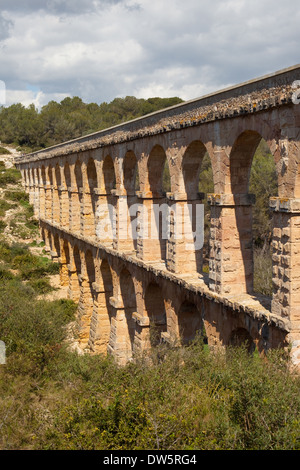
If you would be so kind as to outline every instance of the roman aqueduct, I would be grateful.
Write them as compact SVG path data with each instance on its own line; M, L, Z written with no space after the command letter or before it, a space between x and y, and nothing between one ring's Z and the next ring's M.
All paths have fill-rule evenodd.
M261 352L291 344L294 364L300 363L300 110L295 87L300 77L300 66L296 66L133 120L117 126L17 158L16 165L21 171L24 185L39 221L46 248L60 264L61 283L68 286L69 297L78 302L77 322L80 347L92 353L112 353L119 363L125 363L139 352L146 351L157 341L186 344L199 332L211 348L248 340L249 347L256 347ZM272 234L273 294L272 299L253 293L252 195L248 193L249 176L253 155L262 138L267 142L274 157L278 178L278 196L270 199L273 222ZM196 232L200 219L203 195L199 190L199 175L203 158L207 153L211 159L215 192L207 196L210 207L209 272L203 272L203 247L190 234ZM162 178L165 161L168 165L171 185L169 192L164 192ZM151 325L156 325L156 336L151 336ZM163 233L162 226L167 220L167 233Z

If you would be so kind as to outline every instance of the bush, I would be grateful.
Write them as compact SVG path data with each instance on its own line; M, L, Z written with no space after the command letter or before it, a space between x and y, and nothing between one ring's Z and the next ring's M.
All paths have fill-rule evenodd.
M273 289L272 278L272 262L271 249L268 245L266 248L262 248L254 247L254 291L265 295L272 296Z
M16 354L27 359L31 364L34 373L38 372L45 364L47 352L51 352L51 348L56 346L64 340L66 332L62 327L68 322L74 319L75 304L70 301L57 301L53 302L37 301L32 298L32 287L23 284L18 278L13 279L6 279L1 283L0 290L0 337L5 341L8 358L12 355Z
M8 210L15 207L16 205L8 202L4 199L0 199L0 217L4 217L7 210Z
M29 196L25 191L21 190L6 190L5 193L5 198L15 202L19 202L20 204L25 205L29 204Z
M33 289L37 295L44 294L46 294L55 290L51 285L48 279L46 278L41 278L39 279L31 279L28 281L28 285L33 288Z
M32 254L28 251L28 252L15 256L12 261L12 266L14 269L18 269L21 275L22 279L38 279L47 274L59 274L59 263L54 263L46 257L39 257Z
M21 177L21 174L17 169L13 168L9 168L11 169L0 170L0 187L4 188L9 184L16 184L20 181Z

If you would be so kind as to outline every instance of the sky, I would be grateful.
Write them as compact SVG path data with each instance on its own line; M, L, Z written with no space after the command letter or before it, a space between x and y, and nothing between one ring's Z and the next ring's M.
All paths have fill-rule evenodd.
M86 103L110 102L117 97L133 96L140 98L177 96L186 101L299 63L300 0L286 0L280 3L273 0L52 0L0 0L0 83L5 89L5 104L21 103L27 106L32 103L39 109L51 100L59 102L66 97L79 96Z

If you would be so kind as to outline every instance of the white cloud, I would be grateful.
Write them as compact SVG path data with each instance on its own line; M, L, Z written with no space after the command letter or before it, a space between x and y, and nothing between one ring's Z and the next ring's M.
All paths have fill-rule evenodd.
M270 0L217 0L213 2L206 0L121 0L44 0L11 1L1 0L0 45L1 80L5 81L10 103L14 100L25 103L32 99L38 106L46 100L63 98L67 96L80 96L87 102L109 101L118 96L133 95L146 98L153 96L179 96L185 99L191 99L206 93L298 63L298 33L300 17L300 8L297 0L285 0L283 5Z
M71 95L66 93L55 93L47 94L41 91L25 90L6 90L6 101L5 103L8 107L12 104L20 102L26 107L32 104L39 109L50 101L54 100L58 102Z

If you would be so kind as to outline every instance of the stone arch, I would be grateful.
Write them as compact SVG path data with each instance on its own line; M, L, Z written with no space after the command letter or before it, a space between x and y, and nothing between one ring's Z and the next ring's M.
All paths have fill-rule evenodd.
M86 251L81 253L81 265L80 288L80 295L78 307L78 313L77 315L79 328L78 335L79 342L83 350L88 345L90 336L91 320L93 311L94 295L93 283L95 282L95 270L93 254L91 250L87 249Z
M52 247L55 254L54 256L57 258L60 258L61 254L60 241L58 233L55 233L53 239L53 247Z
M124 187L126 191L127 196L132 195L130 196L135 195L135 191L138 190L137 184L138 180L138 169L137 160L134 152L132 151L127 151L125 155L123 165L124 183Z
M31 168L30 172L31 176L31 183L34 187L35 185L35 181L34 168Z
M165 150L159 145L155 145L152 149L149 155L147 164L148 178L149 189L152 193L154 197L163 195L163 176L165 165L167 160Z
M291 183L290 197L300 198L300 143L293 142L293 147L290 143L291 149L289 150L292 155L289 159L288 169L291 174L289 179ZM284 191L284 187L288 186L286 183L281 190L279 186L279 196L286 196L286 194L282 194Z
M116 182L115 170L113 160L110 155L108 155L104 158L102 170L103 174L103 181L105 190L107 194L110 194L113 189L115 188Z
M152 347L155 346L161 342L161 333L167 331L167 324L166 311L164 299L161 288L158 284L154 282L150 282L147 287L145 293L145 312L149 319L150 323L150 343Z
M85 253L85 260L87 277L90 284L94 283L96 279L95 267L94 262L94 258L92 253L91 250L88 249Z
M196 338L197 334L203 336L204 326L202 318L200 313L196 305L190 301L186 300L181 304L178 313L178 323L180 342L183 345L187 345ZM206 343L206 337L204 334L204 339Z
M89 158L87 165L87 179L88 185L86 198L85 202L85 206L87 210L86 215L84 227L85 234L89 236L95 236L95 225L96 203L96 196L94 192L98 185L97 175L97 171L94 158Z
M244 328L235 328L237 329L233 330L229 339L229 343L231 346L238 347L245 345L249 353L253 353L255 349L255 342L254 342L252 337L248 331Z
M53 169L52 165L49 165L47 171L47 175L48 181L51 187L52 185L53 187L53 181L54 183L53 176Z
M226 172L225 187L229 189L229 193L224 195L223 203L212 205L212 217L214 220L214 225L213 230L215 239L217 234L223 233L224 243L220 244L221 250L220 251L216 241L211 252L211 257L217 255L219 259L227 259L223 266L218 266L216 270L222 270L222 288L225 292L238 293L253 293L254 273L253 244L253 207L255 199L249 192L249 185L252 163L257 149L263 140L261 134L256 130L245 130L238 135L233 144L230 154L229 167ZM219 262L211 263L211 266L217 266ZM214 274L210 274L210 279L213 279ZM210 284L217 283L214 279ZM218 227L222 228L221 233Z
M203 251L204 241L206 242L206 253L208 253L208 246L210 213L207 203L203 205L204 194L199 193L200 176L203 161L211 166L210 157L204 144L199 140L194 140L187 147L183 155L177 178L178 184L176 185L179 194L173 196L175 200L170 207L170 226L171 230L168 242L168 267L171 271L180 272L187 272L202 273L203 261ZM204 240L204 235L206 235L206 239Z
M28 170L26 169L23 170L24 179L25 187L28 185Z
M116 181L114 164L110 155L107 155L103 161L101 176L101 196L98 198L95 225L96 236L101 240L101 242L109 246L113 244L115 237L116 228L115 223L115 218L116 204L115 195L111 193L115 187Z
M182 174L184 189L184 191L187 195L187 200L193 199L197 199L199 191L199 179L203 157L208 152L204 144L200 141L196 140L191 143L187 148L183 156L181 165L182 169Z
M98 183L97 180L97 172L95 162L93 158L89 158L87 165L87 176L89 189L91 193L93 192L95 188L97 188Z
M123 351L129 360L132 356L133 352L133 348L135 333L135 323L132 315L136 310L136 295L135 288L132 276L130 272L124 267L121 272L119 277L120 287L120 291L123 307L122 309L124 314L125 325L125 329L123 339Z
M74 266L76 270L77 275L81 274L82 269L81 262L81 258L80 251L76 243L73 249L73 252Z
M78 158L77 160L74 168L76 187L77 185L77 190L78 190L83 187L83 181L82 168L82 164L80 160Z
M70 264L70 254L69 243L65 238L62 242L61 249L61 260L66 264Z
M39 192L37 175L37 171L36 167L32 167L31 170L31 181L32 187L29 193L29 200L32 205L33 205L34 213L38 218L39 215L39 203L40 205L39 196Z
M69 296L74 302L78 302L80 297L80 282L79 280L81 276L82 269L80 252L78 246L72 242L69 246L70 250L70 260L69 283Z
M60 263L60 277L61 285L64 286L68 286L69 284L69 273L70 255L69 242L65 239L63 239L61 244Z
M51 231L45 228L45 251L49 253L52 249L52 236Z
M36 177L36 184L39 185L40 185L40 169L39 167L35 167Z
M91 323L89 346L92 351L96 353L106 354L110 339L112 318L113 314L113 308L110 302L110 299L113 294L113 281L110 266L107 259L102 259L100 267L100 278L96 288L96 293L92 318Z
M103 259L100 266L100 287L99 285L100 290L104 295L103 301L104 299L106 303L103 303L105 314L108 315L110 321L109 322L110 324L112 313L112 307L110 303L110 297L112 297L113 293L113 282L111 270L110 266L107 260L108 259Z
M166 154L162 146L156 144L152 149L148 157L147 164L147 177L143 186L143 207L141 228L138 236L142 238L142 243L143 259L149 259L166 260L166 242L168 234L167 220L169 211L165 196L166 197L163 177L167 162Z
M45 242L45 236L46 238L45 232L45 228L42 226L40 230L42 240Z
M123 163L124 187L126 193L126 197L119 197L119 209L122 213L122 218L119 219L121 224L126 228L128 234L124 234L122 225L119 229L120 238L119 243L125 251L130 251L137 250L137 233L136 229L137 227L136 222L138 203L136 192L139 188L139 177L137 160L134 151L127 151ZM123 219L127 216L127 220Z
M55 181L54 185L53 196L53 217L55 221L59 223L60 221L60 214L61 210L60 205L61 203L60 198L61 178L60 164L57 162L54 168Z
M232 194L243 194L248 193L250 173L253 157L262 137L257 131L247 130L240 134L234 143L230 155L230 185Z
M46 186L47 182L46 174L46 170L44 165L42 165L41 170L41 181L44 187Z
M59 163L56 163L55 168L55 174L56 188L58 189L61 185L61 171Z
M65 183L67 188L71 187L71 172L69 162L66 162L64 166L64 173Z

